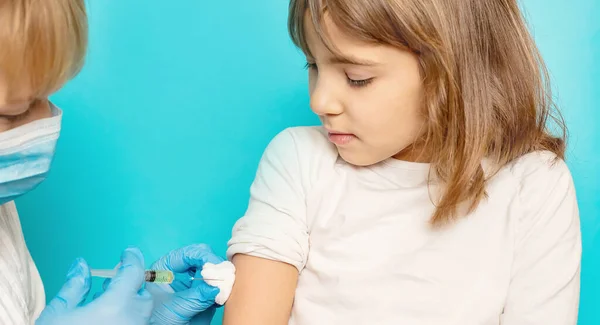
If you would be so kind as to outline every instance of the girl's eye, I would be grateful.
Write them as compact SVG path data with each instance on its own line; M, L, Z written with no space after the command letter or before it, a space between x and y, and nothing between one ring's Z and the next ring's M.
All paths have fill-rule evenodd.
M351 87L355 87L358 88L363 87L368 85L372 82L374 78L362 79L361 80L351 79L350 77L346 76L348 82ZM305 69L309 70L318 71L318 67L316 63L308 62L307 62L305 66Z
M310 70L317 70L317 66L316 63L307 62L305 66L305 69Z
M369 85L373 80L373 78L364 79L360 80L355 80L347 77L349 85L352 87L363 87Z

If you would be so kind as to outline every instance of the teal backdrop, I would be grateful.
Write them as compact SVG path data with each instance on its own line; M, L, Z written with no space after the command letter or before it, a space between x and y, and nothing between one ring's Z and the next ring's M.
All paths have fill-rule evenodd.
M26 240L44 281L49 299L57 292L73 259L83 255L94 268L111 268L117 263L121 250L130 244L141 247L149 263L171 249L196 242L211 244L219 255L224 255L232 226L245 210L254 173L263 150L272 137L287 126L318 123L308 109L307 80L302 56L289 41L286 30L287 0L178 1L174 2L139 0L90 0L88 4L90 24L90 46L87 64L79 76L52 98L64 111L63 131L53 170L49 179L33 192L18 200ZM584 248L580 324L600 324L600 199L600 132L596 126L600 121L600 1L524 0L524 5L535 36L551 71L558 98L571 131L568 162L575 179L580 206Z

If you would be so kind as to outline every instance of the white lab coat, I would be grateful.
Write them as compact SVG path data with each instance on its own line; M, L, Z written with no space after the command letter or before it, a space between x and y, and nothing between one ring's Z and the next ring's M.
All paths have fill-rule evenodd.
M38 271L32 259L25 242L14 201L0 206L0 324L7 325L34 324L36 320L45 306L45 297L43 285Z

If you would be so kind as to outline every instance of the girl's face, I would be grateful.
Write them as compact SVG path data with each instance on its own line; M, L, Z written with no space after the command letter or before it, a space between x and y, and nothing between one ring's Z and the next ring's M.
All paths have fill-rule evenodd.
M330 141L335 144L342 158L352 164L360 166L372 165L391 157L414 162L417 149L410 146L425 130L425 119L422 113L422 83L418 58L414 53L388 46L365 43L343 33L325 14L323 25L332 44L339 55L333 54L320 39L314 27L310 16L305 19L306 40L312 56L307 58L309 73L310 107L320 118L324 126L328 130Z
M11 94L9 94L9 81L0 70L0 132L6 131L39 119L51 117L51 110L47 99L37 99L31 98L31 92L25 87L15 87L11 83Z

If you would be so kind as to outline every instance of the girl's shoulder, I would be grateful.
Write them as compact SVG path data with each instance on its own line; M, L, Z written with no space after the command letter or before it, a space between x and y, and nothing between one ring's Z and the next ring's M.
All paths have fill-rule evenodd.
M534 180L539 181L543 179L547 181L556 181L557 179L566 178L571 179L571 173L565 161L552 152L548 151L536 151L524 155L514 161L508 165L510 172L518 181L522 185L523 185Z
M303 126L299 127L291 127L284 130L277 134L270 142L264 153L262 158L263 164L273 165L274 164L278 165L285 169L290 173L291 181L300 182L304 188L311 188L319 180L327 178L333 174L339 156L336 147L329 142L326 131L322 127L314 126Z
M519 202L525 210L538 211L542 210L546 207L557 202L561 202L565 204L571 204L576 208L576 196L573 178L569 169L565 161L552 152L546 151L537 151L526 154L517 159L504 168L504 172L500 173L512 178L513 183L516 187Z
M322 127L316 126L301 126L297 127L289 127L277 134L266 149L278 155L285 156L289 159L295 159L303 169L317 169L325 167L332 167L336 162L338 158L338 153L336 147L328 140L326 131Z
M327 139L327 132L322 126L298 126L296 127L289 127L279 133L277 137L288 136L292 138L299 149L309 150L326 155L337 156L337 151L334 145Z

